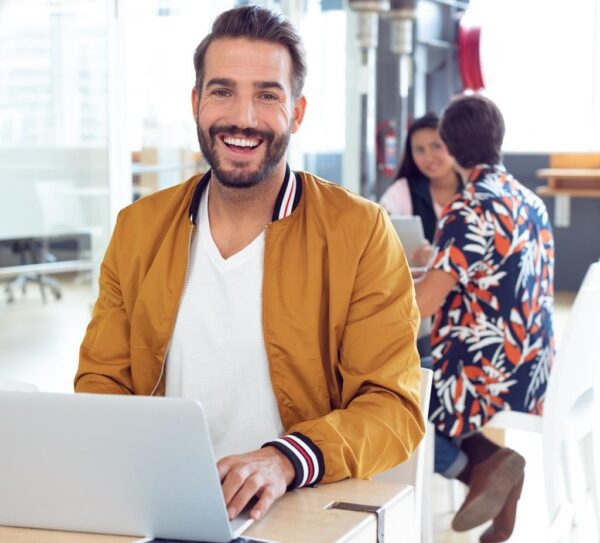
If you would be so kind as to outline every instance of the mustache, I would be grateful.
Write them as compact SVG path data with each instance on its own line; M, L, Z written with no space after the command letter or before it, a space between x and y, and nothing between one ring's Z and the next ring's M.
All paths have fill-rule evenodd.
M234 125L214 125L209 128L209 133L212 138L214 138L220 135L229 136L241 136L249 138L259 138L269 142L274 139L274 133L267 131L259 130L251 128L240 128Z

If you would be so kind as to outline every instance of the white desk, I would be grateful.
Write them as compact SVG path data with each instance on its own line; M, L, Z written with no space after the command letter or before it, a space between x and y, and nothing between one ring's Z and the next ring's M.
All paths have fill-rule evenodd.
M253 524L243 536L267 539L281 543L376 543L376 515L367 513L327 509L332 502L340 501L380 506L385 508L385 539L392 542L415 543L413 531L414 494L411 486L375 481L347 480L338 483L311 488L305 488L287 494L276 503L265 518ZM87 534L4 527L0 526L0 542L5 543L134 543L139 538L94 534Z

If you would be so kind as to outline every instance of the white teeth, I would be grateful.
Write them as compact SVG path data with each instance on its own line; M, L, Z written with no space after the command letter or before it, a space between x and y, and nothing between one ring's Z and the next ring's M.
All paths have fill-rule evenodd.
M258 146L259 142L251 140L235 138L229 138L224 138L224 142L229 145L233 145L239 147L248 147L253 148Z

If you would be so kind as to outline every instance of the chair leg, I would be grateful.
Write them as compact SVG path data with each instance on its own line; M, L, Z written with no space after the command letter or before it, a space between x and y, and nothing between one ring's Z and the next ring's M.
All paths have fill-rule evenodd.
M544 440L543 461L543 467L545 486L545 491L548 517L548 521L550 525L550 532L553 533L553 540L559 540L558 538L571 528L572 522L572 517L568 518L572 509L566 499L564 476L564 451L563 444L560 440L557 446L550 448Z
M4 289L7 303L11 303L14 302L14 296L12 288L10 283L5 285Z
M449 480L449 494L450 512L455 513L459 510L465 498L465 488L459 481L455 480Z
M427 421L428 428L427 428L425 452L424 459L424 467L422 485L421 527L421 543L433 543L433 512L432 503L433 493L432 489L434 470L434 435L435 431L433 425Z
M38 276L38 281L37 281L39 285L42 301L45 305L47 301L47 299L45 289L45 283L40 280L39 279L42 276Z
M573 508L573 513L572 526L579 526L583 525L585 521L585 507L587 495L587 484L584 479L584 474L581 466L582 462L581 450L579 441L564 441L564 455L562 465L564 477L566 498Z
M25 291L25 286L27 281L27 277L25 273L21 273L14 279L10 285L11 290L16 291L17 291L21 290L23 294Z
M51 292L57 300L61 298L62 292L62 288L60 282L53 278L46 275L40 274L38 279L40 283L45 287L49 288Z
M600 469L597 463L599 458L595 453L597 444L594 441L594 432L592 431L582 440L583 466L586 482L591 495L592 501L593 513L595 518L598 540L600 540L600 490L599 473Z

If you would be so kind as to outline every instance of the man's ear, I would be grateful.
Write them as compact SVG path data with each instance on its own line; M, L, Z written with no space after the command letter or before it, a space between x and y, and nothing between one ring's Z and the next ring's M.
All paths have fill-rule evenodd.
M198 106L200 98L197 91L196 87L193 87L191 95L192 106L193 112L193 116L197 125L198 122L197 114L198 110Z
M293 105L292 116L291 129L291 133L296 133L300 127L302 123L304 116L306 108L307 102L305 96L302 95L297 99Z

